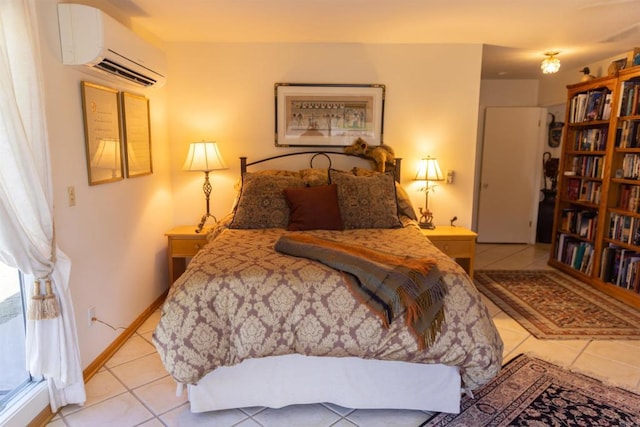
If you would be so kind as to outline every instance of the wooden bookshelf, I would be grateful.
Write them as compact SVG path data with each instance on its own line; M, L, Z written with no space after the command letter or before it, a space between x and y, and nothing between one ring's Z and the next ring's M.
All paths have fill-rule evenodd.
M640 308L640 67L632 67L615 75L568 86L565 122L549 264L581 280L630 305Z

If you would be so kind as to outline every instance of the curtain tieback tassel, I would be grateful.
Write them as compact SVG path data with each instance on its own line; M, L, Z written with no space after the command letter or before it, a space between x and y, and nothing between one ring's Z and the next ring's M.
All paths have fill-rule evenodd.
M60 308L59 303L53 291L50 278L45 280L45 294L43 295L41 291L41 279L36 279L34 283L34 291L28 309L27 315L29 320L37 320L54 319L60 315Z

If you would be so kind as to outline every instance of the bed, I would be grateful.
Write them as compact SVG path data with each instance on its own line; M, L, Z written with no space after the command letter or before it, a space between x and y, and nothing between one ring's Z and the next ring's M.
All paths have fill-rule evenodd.
M247 163L246 158L241 159L242 185L232 212L219 222L204 245L169 291L153 340L165 367L178 384L187 385L192 412L256 406L279 407L295 404L327 402L350 408L379 408L412 409L458 413L462 391L470 392L492 379L500 370L503 344L474 285L462 268L435 247L421 232L407 195L397 181L400 174L400 159L391 173L377 173L361 167L339 170L331 165L331 159L344 153L320 153L330 163L324 168L313 167L318 154L301 153L311 157L309 168L246 170L273 158ZM441 306L442 321L427 324L435 333L424 342L409 323L409 314L400 312L388 322L354 291L354 277L316 259L293 255L274 249L293 236L386 254L397 259L419 259L434 265L429 274L443 287ZM279 158L301 154L289 153Z

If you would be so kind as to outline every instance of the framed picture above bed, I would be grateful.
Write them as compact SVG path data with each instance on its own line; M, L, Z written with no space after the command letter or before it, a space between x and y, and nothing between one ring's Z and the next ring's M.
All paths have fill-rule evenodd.
M385 92L385 86L381 84L314 84L292 83L275 83L275 145L279 147L322 146L331 146L342 147L350 145L359 137L363 139L370 145L382 145Z

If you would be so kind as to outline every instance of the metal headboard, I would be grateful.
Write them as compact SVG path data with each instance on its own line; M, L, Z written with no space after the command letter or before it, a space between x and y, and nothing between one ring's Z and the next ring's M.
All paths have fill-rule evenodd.
M360 158L365 158L363 157L342 152L326 151L304 151L300 152L296 152L283 154L262 159L250 162L247 162L247 157L240 157L240 170L242 175L247 171L247 167L255 165L280 158L303 155L312 155L312 156L309 162L311 169L313 166L313 160L318 156L324 156L329 162L329 167L331 167L331 156L336 155L346 156ZM401 168L402 158L395 157L395 168L394 173L396 181L400 182L401 174Z

